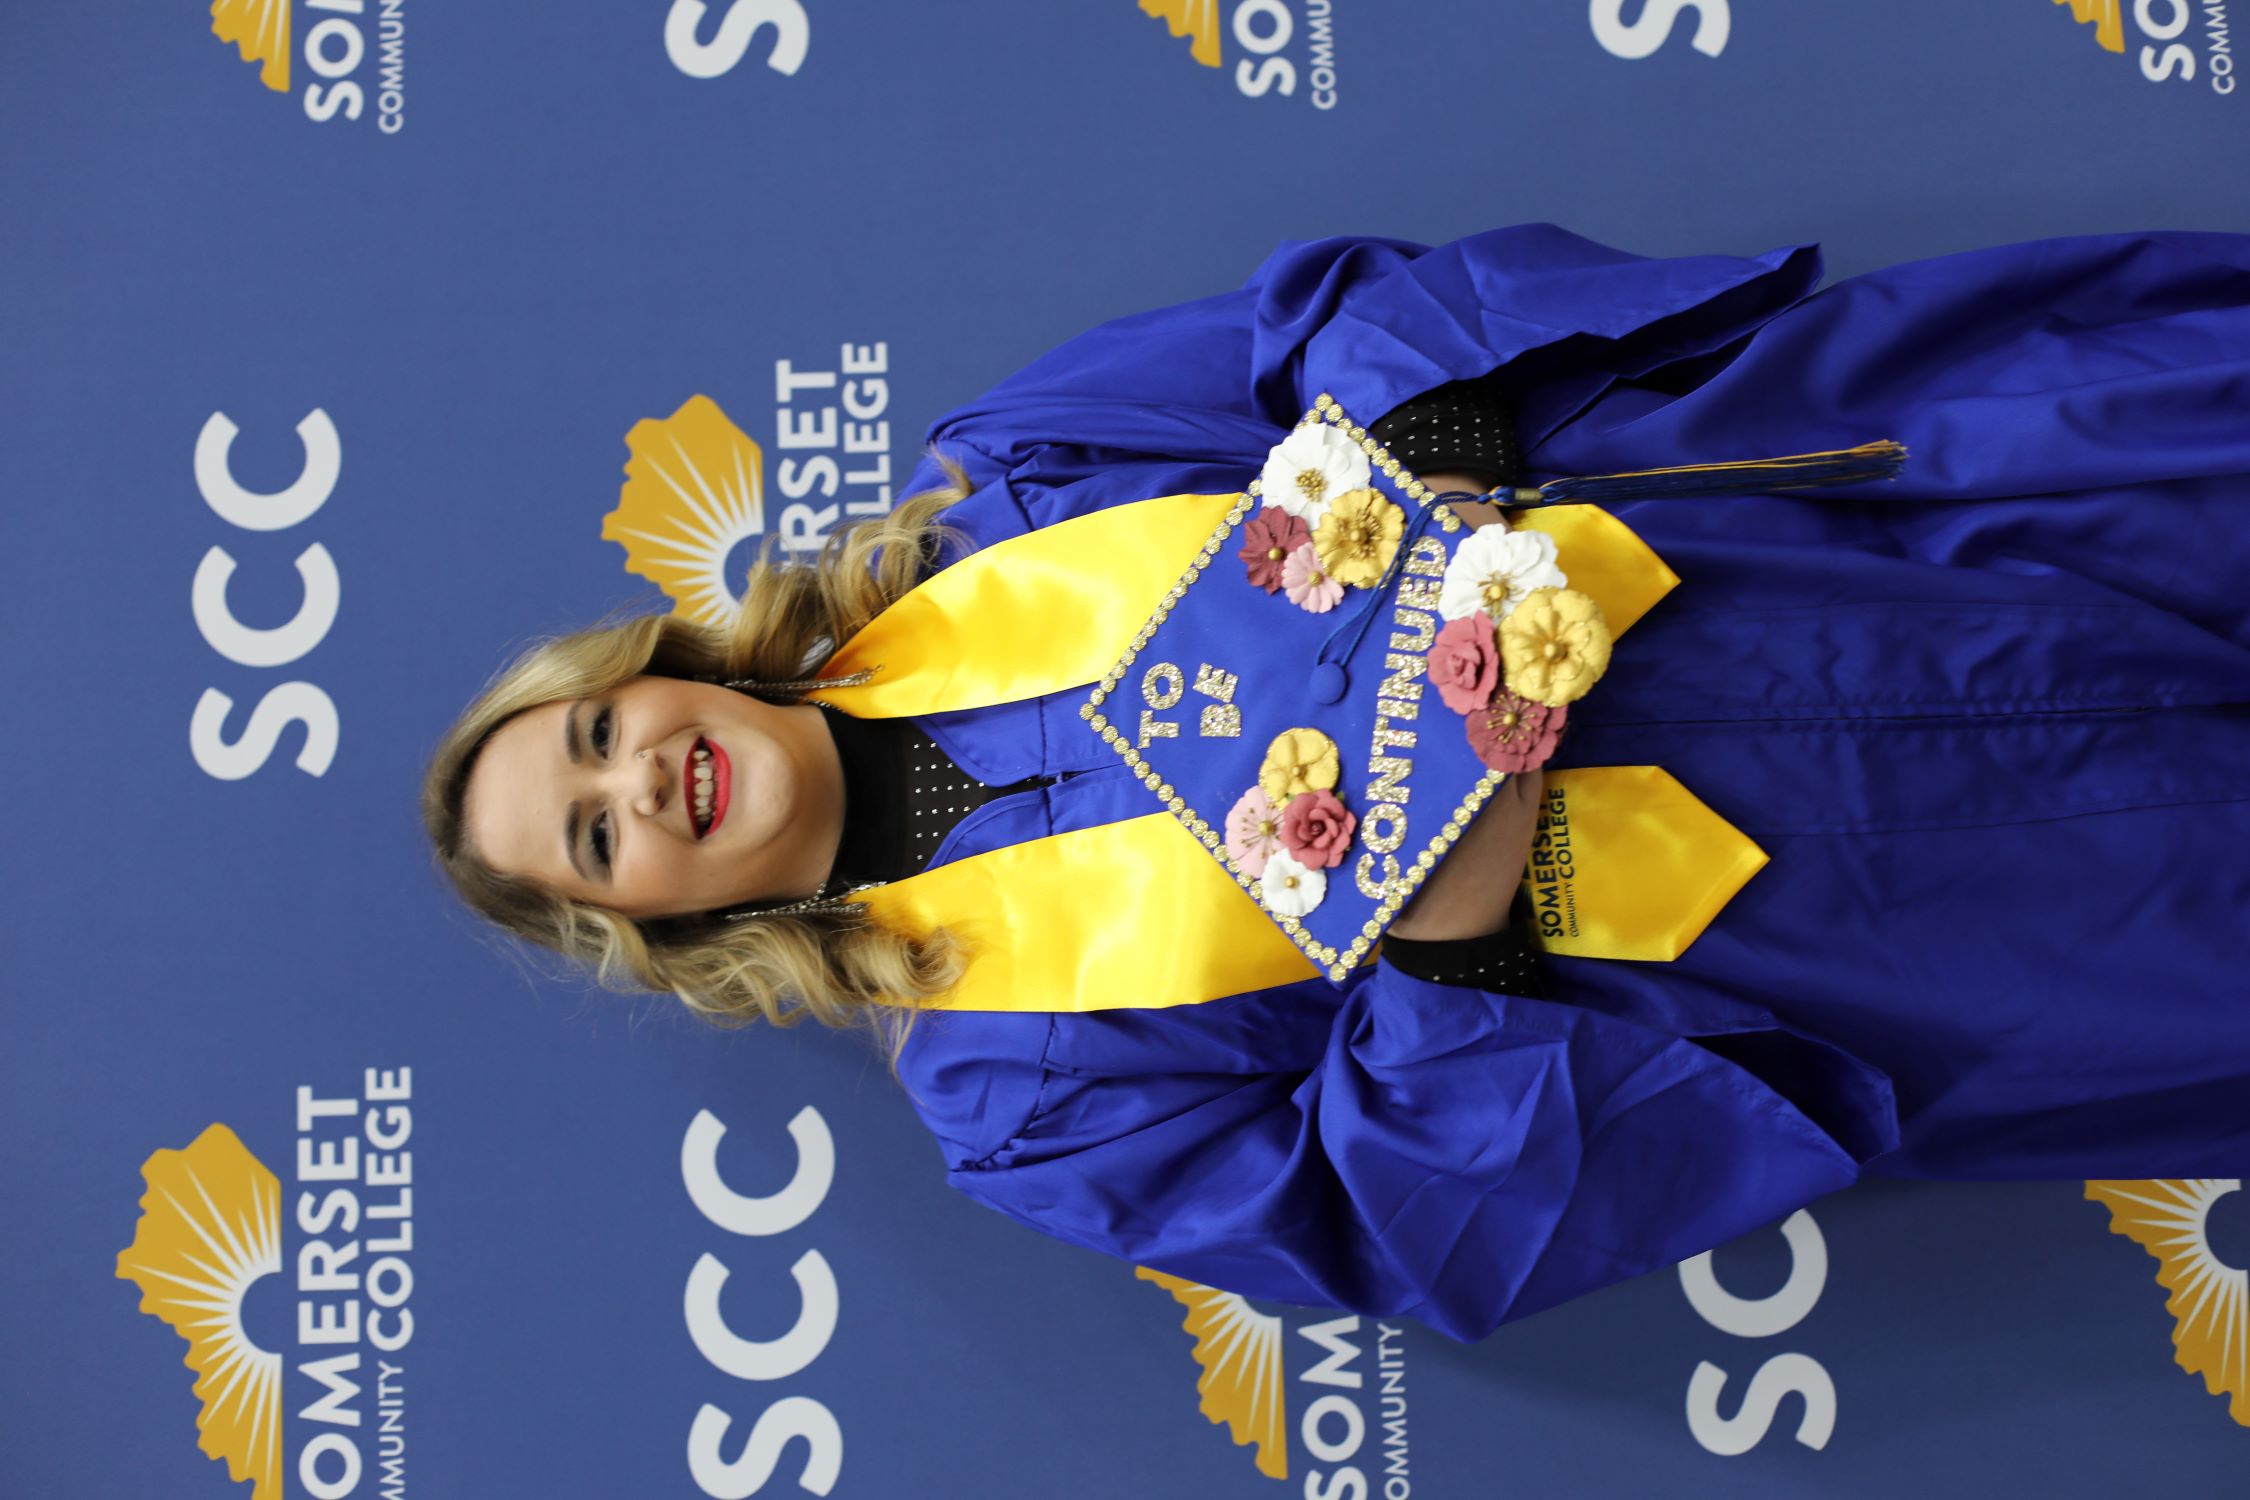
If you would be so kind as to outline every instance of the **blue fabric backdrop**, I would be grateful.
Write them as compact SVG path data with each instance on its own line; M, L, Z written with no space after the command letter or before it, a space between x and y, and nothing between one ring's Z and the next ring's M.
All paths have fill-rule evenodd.
M411 788L435 735L511 644L622 606L704 607L762 534L802 544L889 503L931 418L1100 318L1231 288L1280 240L1361 231L1430 240L1537 219L1651 256L1822 242L1831 279L1904 259L2042 236L2147 228L2250 230L2228 0L1752 5L1741 0L1421 5L1402 18L1359 0L1253 0L1069 6L908 7L836 0L437 8L398 0L228 0L201 7L20 7L0 29L0 188L10 209L0 361L14 478L0 606L16 660L7 722L9 1101L0 1490L45 1496L982 1494L1406 1496L1413 1493L1844 1495L2220 1491L2243 1476L2250 1210L2232 1178L2139 1185L1870 1183L1687 1263L1537 1315L1481 1345L1288 1307L1220 1306L1284 1373L1259 1400L1205 1394L1187 1308L1124 1264L1043 1239L949 1192L930 1138L866 1049L811 1032L724 1036L513 959L449 903L418 840ZM683 538L682 460L709 479L719 519Z

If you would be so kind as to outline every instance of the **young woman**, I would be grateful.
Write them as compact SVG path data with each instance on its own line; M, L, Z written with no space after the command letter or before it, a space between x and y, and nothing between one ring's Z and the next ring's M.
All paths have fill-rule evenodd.
M1719 1244L1868 1174L1968 1178L2239 1175L2250 1148L2250 236L2164 231L2030 242L1899 265L1819 290L1819 251L1645 259L1536 223L1432 248L1365 238L1285 245L1239 291L1104 325L936 424L923 495L832 543L817 567L758 566L731 636L656 617L541 647L503 674L442 743L424 789L430 835L467 901L513 931L725 1020L877 1021L960 1189L1046 1233L1243 1294L1420 1319L1459 1338ZM1227 968L1205 893L1159 880L1056 889L1050 841L1144 816L1159 806L1080 716L1087 684L960 707L886 688L1007 673L1016 643L977 632L972 592L914 670L828 671L977 553L1153 497L1236 493L1323 395L1442 491L1904 442L1902 478L1802 492L1627 500L1610 507L1683 581L1626 638L1548 767L1662 766L1771 859L1672 962L1530 954L1514 892L1538 797L1533 775L1505 783L1349 980ZM950 904L898 899L951 868ZM1499 506L1449 500L1477 524L1506 524ZM1010 575L979 575L993 610ZM1091 590L1116 560L1081 559Z

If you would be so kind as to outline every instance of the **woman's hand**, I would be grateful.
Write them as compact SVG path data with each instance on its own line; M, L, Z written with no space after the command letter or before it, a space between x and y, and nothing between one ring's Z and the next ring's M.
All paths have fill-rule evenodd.
M1491 476L1471 474L1463 472L1443 472L1419 476L1424 484L1437 493L1462 492L1481 494L1493 488L1496 482ZM1474 528L1505 522L1503 508L1493 501L1453 502L1449 508Z
M1488 800L1389 927L1389 934L1411 941L1445 941L1480 936L1507 928L1510 908L1527 866L1545 792L1542 770L1510 775Z

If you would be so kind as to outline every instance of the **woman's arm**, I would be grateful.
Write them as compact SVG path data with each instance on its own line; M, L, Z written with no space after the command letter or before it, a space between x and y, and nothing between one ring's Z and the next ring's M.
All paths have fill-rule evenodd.
M1859 1160L1896 1142L1887 1080L1838 1052L1832 1066L1858 1083L1837 1139L1752 1072L1692 1042L1583 1008L1421 981L1382 961L1360 976L1335 1010L1294 986L1194 1007L1057 1018L1032 1115L989 1155L955 1163L949 1180L968 1195L1055 1237L1245 1296L1418 1319L1457 1339L1479 1339L1499 1324L1716 1247L1857 1180ZM1823 1119L1843 1108L1821 1085Z
M1237 487L1322 392L1364 421L1456 382L1502 379L1513 396L1513 441L1528 452L1559 422L1589 403L1611 378L1724 346L1803 297L1820 278L1818 248L1798 245L1759 256L1640 257L1578 236L1549 223L1526 223L1432 248L1387 238L1345 238L1283 244L1238 290L1107 323L1069 342L933 424L925 440L968 463L977 493L948 517L982 543L1151 495ZM939 470L925 462L908 481L907 491L936 483ZM1455 463L1423 462L1433 472L1457 471Z
M1537 771L1510 775L1480 810L1387 929L1391 936L1413 940L1452 941L1506 929L1511 907L1527 866L1544 795L1544 774Z

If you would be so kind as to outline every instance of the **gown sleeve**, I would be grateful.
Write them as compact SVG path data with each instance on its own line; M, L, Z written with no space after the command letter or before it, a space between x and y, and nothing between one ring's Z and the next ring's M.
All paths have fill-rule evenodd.
M1550 430L1596 398L1611 380L1717 352L1802 298L1822 275L1818 245L1787 246L1755 256L1644 257L1602 245L1549 223L1490 230L1434 249L1403 240L1351 237L1283 244L1237 290L1108 322L1067 342L931 425L926 442L966 466L977 493L957 509L980 545L1094 510L1166 493L1237 490L1321 393L1333 395L1361 422L1374 422L1417 395L1502 371L1516 401L1514 445L1527 455ZM940 473L926 458L910 478L907 492L935 485Z
M1713 1248L1854 1182L1860 1161L1895 1144L1888 1080L1822 1043L1778 1032L1730 1059L1713 1049L1587 1009L1424 982L1380 961L1329 1012L1286 990L1208 1005L1053 1017L1042 1050L1003 1094L1030 1109L1005 1123L1006 1139L969 1156L971 1131L940 1127L957 1189L1059 1239L1248 1297L1418 1319L1459 1340L1479 1339L1503 1323ZM1783 1093L1856 1101L1818 1125ZM955 1067L990 1099L993 1075Z

